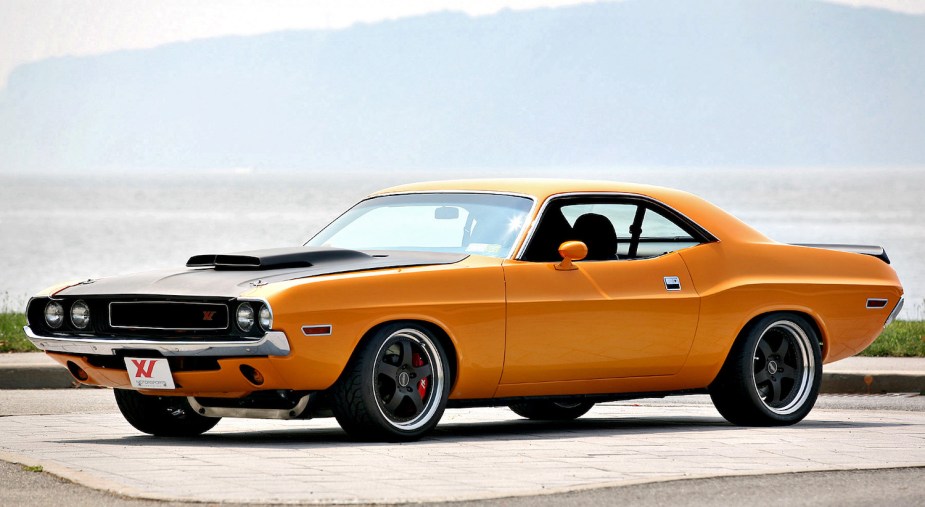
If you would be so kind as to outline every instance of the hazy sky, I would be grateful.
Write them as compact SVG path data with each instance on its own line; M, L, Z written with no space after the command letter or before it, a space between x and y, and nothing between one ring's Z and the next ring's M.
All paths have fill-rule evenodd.
M55 56L98 54L116 50L152 47L171 42L235 34L253 34L300 28L340 28L359 22L371 22L445 10L461 11L473 15L489 14L504 8L523 9L584 3L591 0L314 0L159 0L0 0L0 87L16 65ZM825 0L855 6L874 6L918 14L925 13L925 0Z

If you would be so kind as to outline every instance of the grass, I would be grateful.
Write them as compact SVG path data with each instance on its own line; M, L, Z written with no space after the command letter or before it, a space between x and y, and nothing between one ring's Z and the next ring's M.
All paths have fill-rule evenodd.
M24 471L28 472L32 472L39 473L44 471L42 466L35 466L21 465L21 469Z
M26 337L22 329L26 324L26 319L24 314L20 313L0 313L0 352L31 352L38 351Z
M893 321L872 344L859 355L871 357L925 357L925 321Z
M877 340L859 355L871 357L925 357L925 321L895 321L888 326ZM24 335L22 328L26 323L25 315L20 313L0 313L0 353L11 352L31 352L38 351Z

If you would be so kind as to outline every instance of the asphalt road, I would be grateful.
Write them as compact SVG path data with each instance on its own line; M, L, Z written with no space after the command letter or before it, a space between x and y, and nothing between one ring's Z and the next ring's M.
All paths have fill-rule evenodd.
M759 505L768 504L793 506L911 505L925 505L925 468L906 468L901 469L818 472L686 480L587 490L556 495L523 497L474 502L447 503L446 506L575 506L609 504L649 505ZM0 505L54 505L65 503L71 506L104 506L203 505L196 503L171 503L130 499L94 490L65 481L50 474L31 471L20 465L0 461ZM116 409L109 390L8 391L0 393L0 416L84 413L113 413ZM895 396L822 396L816 407L821 410L925 411L925 396ZM683 397L660 400L642 400L626 404L667 405L700 405L710 403L706 397Z
M919 468L831 472L816 472L762 476L731 477L664 482L624 487L594 489L564 494L442 504L448 507L546 507L616 505L631 505L639 507L674 505L699 506L740 505L835 506L841 507L862 506L904 506L921 505L925 500L921 485L925 479L925 469ZM66 504L73 507L203 506L199 503L172 503L124 498L77 485L48 474L24 470L22 466L0 461L0 505L41 506Z

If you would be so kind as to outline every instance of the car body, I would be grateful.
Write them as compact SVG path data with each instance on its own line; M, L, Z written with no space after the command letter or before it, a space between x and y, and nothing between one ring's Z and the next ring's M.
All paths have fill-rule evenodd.
M582 415L597 401L709 391L721 413L733 423L753 425L794 424L810 412L818 391L823 364L853 355L867 347L901 308L903 289L882 248L846 245L799 246L775 242L713 204L683 191L644 185L587 181L513 179L456 181L411 184L378 191L347 211L302 247L193 257L184 269L105 278L50 288L29 300L27 336L83 383L114 388L123 413L139 430L158 435L199 434L223 416L306 418L333 414L348 432L360 438L400 440L418 438L435 426L446 406L508 405L523 416L539 419L568 419Z

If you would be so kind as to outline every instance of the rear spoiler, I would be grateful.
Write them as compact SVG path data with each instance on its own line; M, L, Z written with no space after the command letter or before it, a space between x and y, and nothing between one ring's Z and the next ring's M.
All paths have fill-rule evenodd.
M837 244L794 244L794 246L810 247L854 253L872 256L877 258L890 265L890 260L883 247L871 245L859 245Z

